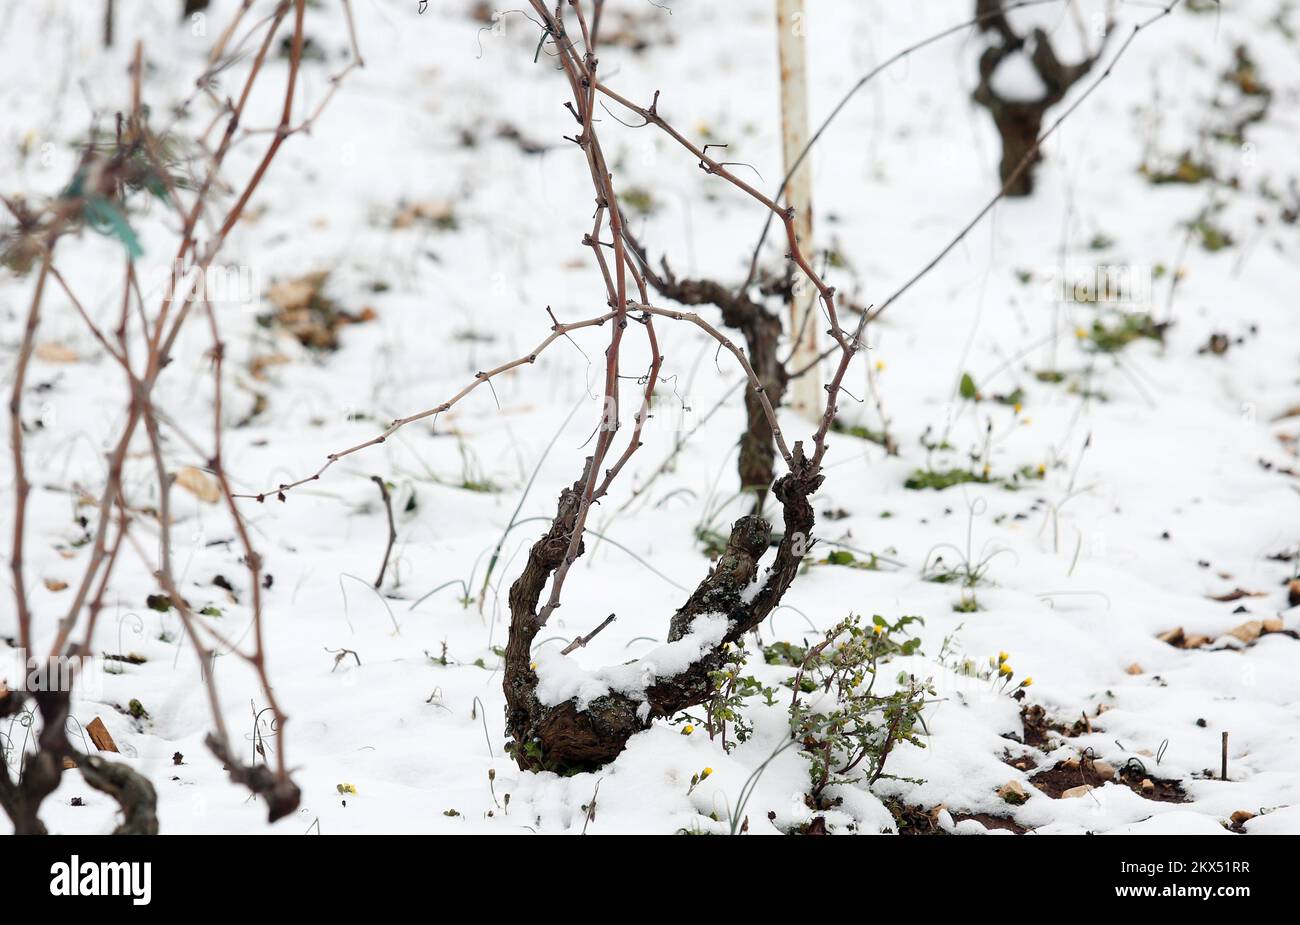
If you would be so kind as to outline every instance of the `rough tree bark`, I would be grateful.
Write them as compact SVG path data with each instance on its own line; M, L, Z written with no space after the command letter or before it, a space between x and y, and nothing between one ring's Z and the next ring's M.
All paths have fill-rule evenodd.
M1027 39L1012 28L1003 10L1002 0L976 0L976 16L980 18L980 31L994 35L994 41L979 58L979 81L973 95L975 101L990 111L1002 143L1000 178L1007 185L1006 196L1026 197L1033 192L1035 165L1042 160L1041 151L1035 148L1040 134L1045 113L1063 99L1071 86L1087 74L1104 49L1105 38L1095 53L1075 65L1065 65L1057 57L1046 32L1036 27ZM1039 98L1029 100L1004 98L993 87L994 74L1003 62L1017 54L1025 55L1044 86ZM1028 166L1016 176L1016 170L1028 156ZM1111 30L1108 22L1104 35L1108 37Z
M557 514L548 532L531 547L526 566L510 590L511 630L505 658L505 691L507 703L507 730L513 739L510 749L518 765L525 770L549 770L563 773L597 769L617 757L631 736L648 727L653 719L666 717L706 701L714 694L710 674L721 667L724 647L755 628L778 605L811 545L814 513L808 499L822 483L821 468L805 458L801 443L794 446L795 467L771 487L783 511L784 534L758 594L746 593L759 573L760 561L770 546L773 527L758 515L743 516L734 523L725 552L669 622L668 642L685 638L696 616L724 613L728 620L724 638L682 673L658 678L646 689L645 701L615 692L595 699L583 710L574 698L555 705L542 704L536 693L538 678L529 653L538 628L537 606L544 587L565 556L586 475L560 493ZM649 711L638 715L644 702Z

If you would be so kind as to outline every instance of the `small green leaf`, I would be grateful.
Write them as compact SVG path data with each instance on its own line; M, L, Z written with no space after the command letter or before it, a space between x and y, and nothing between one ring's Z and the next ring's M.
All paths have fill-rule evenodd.
M978 393L974 380L969 373L963 373L959 388L960 396L966 400L976 400Z

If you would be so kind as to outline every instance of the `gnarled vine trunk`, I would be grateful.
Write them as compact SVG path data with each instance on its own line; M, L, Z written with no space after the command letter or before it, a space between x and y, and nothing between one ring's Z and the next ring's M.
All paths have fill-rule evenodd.
M707 701L715 693L710 674L722 666L723 648L755 628L776 607L795 576L802 559L811 546L814 515L809 499L823 481L818 467L805 459L800 444L795 444L795 469L778 479L771 488L783 511L784 533L758 594L747 593L759 575L761 560L770 547L773 527L758 515L743 516L734 523L725 552L668 623L668 642L684 639L696 618L706 614L725 614L728 623L723 638L681 673L656 678L647 686L644 699L614 692L595 698L581 710L575 697L557 704L544 704L537 696L538 678L530 652L538 629L537 608L542 591L566 554L586 475L560 493L556 517L547 533L531 547L525 568L510 590L511 631L505 658L506 727L512 739L510 750L521 769L566 772L594 770L615 759L632 736L654 721Z
M975 101L990 111L1002 143L999 173L1007 196L1020 197L1031 195L1034 187L1034 167L1043 159L1038 143L1045 113L1063 99L1071 86L1087 74L1101 53L1104 44L1092 55L1075 65L1064 65L1057 57L1046 32L1036 27L1027 39L1012 28L1004 12L1002 0L976 0L976 13L981 31L995 35L995 40L982 54L979 60L979 80L973 95ZM994 88L994 75L1003 62L1017 54L1025 55L1043 85L1042 93L1035 99L1006 98ZM1105 35L1110 35L1109 23Z
M1033 169L1035 164L1042 160L1041 152L1037 150L1037 142L1041 129L1044 109L1036 105L1026 105L1013 103L1000 105L992 110L996 127L1001 138L1002 150L999 173L1001 181L1007 185L1006 195L1013 197L1023 197L1032 194L1034 185ZM1028 157L1026 168L1017 173L1017 168Z

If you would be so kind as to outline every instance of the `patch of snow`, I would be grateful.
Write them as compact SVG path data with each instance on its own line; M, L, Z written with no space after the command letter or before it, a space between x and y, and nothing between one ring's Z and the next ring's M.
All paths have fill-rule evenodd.
M1109 830L1103 834L1118 835L1227 835L1231 834L1217 821L1195 812L1184 810L1176 810L1149 817L1141 821Z
M667 678L685 671L704 654L721 642L728 629L728 619L724 614L702 614L693 620L689 632L683 638L660 646L644 656L626 664L607 666L592 671L581 667L576 660L553 649L541 651L535 654L536 672L538 676L537 697L544 704L551 707L576 697L578 709L585 709L594 700L611 692L616 692L635 699L643 699L647 688L661 678Z
M1004 59L993 73L991 80L992 88L997 95L1008 102L1031 102L1042 98L1046 92L1046 86L1034 67L1029 57L1023 50L1012 54Z

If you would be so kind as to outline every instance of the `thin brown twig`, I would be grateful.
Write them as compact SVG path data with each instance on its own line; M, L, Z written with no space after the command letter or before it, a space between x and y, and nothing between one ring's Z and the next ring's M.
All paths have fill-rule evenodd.
M393 512L390 492L386 481L378 475L374 475L370 478L378 487L383 501L387 516L388 530L387 542L379 574L373 586L378 589L382 586L397 535Z
M617 314L611 311L596 317L577 322L553 325L551 333L529 353L506 362L489 370L478 372L471 382L450 398L438 405L393 421L382 433L361 443L328 455L324 464L314 472L301 478L255 494L237 493L233 497L264 501L269 494L283 501L289 491L304 484L318 480L324 472L341 459L372 446L384 443L390 436L405 426L447 411L479 386L512 369L535 363L538 356L559 338L567 336L569 332L583 328L602 325Z
M560 651L562 655L567 655L578 649L586 646L597 635L607 627L614 622L616 618L615 614L611 613L604 621L584 636L578 636L564 648Z
M27 372L34 349L36 332L40 322L40 307L50 266L48 249L42 261L32 300L29 306L22 340L19 348L9 406L11 445L15 477L15 501L12 549L10 564L14 585L21 648L30 652L31 640L31 614L27 599L24 565L24 547L26 527L26 512L31 486L26 474L23 439L24 427L21 417L21 407Z

